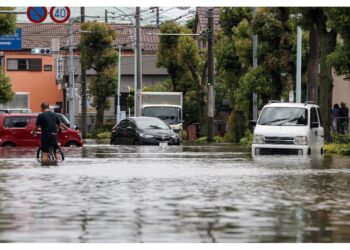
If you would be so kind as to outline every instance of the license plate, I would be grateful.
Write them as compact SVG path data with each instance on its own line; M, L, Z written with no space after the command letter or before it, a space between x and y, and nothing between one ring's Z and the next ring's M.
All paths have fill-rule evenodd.
M160 141L159 146L167 146L169 144L166 142L161 142Z

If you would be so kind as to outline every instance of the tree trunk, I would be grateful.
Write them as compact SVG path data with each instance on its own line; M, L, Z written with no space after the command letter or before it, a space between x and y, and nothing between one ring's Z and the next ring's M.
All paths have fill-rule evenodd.
M104 101L102 101L98 100L96 104L96 130L99 131L103 128L104 112Z
M319 85L318 77L319 57L319 35L317 27L315 23L314 23L310 25L309 46L309 51L308 72L308 80L307 91L308 95L307 99L308 101L312 101L318 104L319 100L318 101Z
M326 64L326 59L328 55L334 51L336 44L336 37L337 35L335 31L327 32L326 27L326 22L324 22L319 26L320 42L320 73L319 77L320 85L320 93L319 104L322 116L323 121L323 125L325 132L325 140L329 142L331 138L330 134L331 128L331 115L332 99L333 79L332 72L332 68Z
M272 85L273 87L271 95L272 100L279 100L281 99L281 95L283 87L282 85L281 76L279 72L273 71L271 73L272 81Z

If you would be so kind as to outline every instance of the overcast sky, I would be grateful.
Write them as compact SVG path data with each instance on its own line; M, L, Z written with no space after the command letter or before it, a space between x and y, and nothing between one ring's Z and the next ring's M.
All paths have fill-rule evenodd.
M125 23L130 23L130 18L133 19L133 15L136 7L121 7L85 7L86 16L86 20L96 20L104 22L105 18L105 8L108 12L108 22ZM194 16L195 7L187 7L189 9L184 9L185 7L160 7L160 21L170 20L178 18L178 22L182 23L186 23L186 21ZM156 11L151 12L150 7L141 7L141 16L143 25L148 24L156 24ZM76 17L80 16L80 7L71 7L71 16ZM30 22L26 16L27 15L17 15L17 23ZM17 7L17 11L26 11L27 7ZM52 23L52 19L48 16L45 21L47 23ZM126 16L122 12L127 13L128 17L124 17Z

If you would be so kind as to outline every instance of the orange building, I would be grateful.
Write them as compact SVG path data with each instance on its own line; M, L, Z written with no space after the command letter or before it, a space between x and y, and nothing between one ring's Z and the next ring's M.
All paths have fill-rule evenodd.
M3 56L2 61L4 67L5 73L10 79L12 87L12 91L16 93L14 100L6 105L9 107L20 108L28 108L32 110L32 112L40 112L40 104L44 101L48 102L50 105L54 106L58 105L62 106L63 102L63 92L56 83L55 58L51 55L33 55L28 52L22 51L5 51Z

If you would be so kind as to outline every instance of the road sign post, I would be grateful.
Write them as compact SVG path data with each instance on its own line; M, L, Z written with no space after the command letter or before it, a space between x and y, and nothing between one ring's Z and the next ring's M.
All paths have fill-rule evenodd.
M28 7L27 10L27 16L30 21L34 23L39 23L43 22L46 18L48 13L46 7Z
M70 17L70 8L68 7L52 7L50 10L50 16L53 21L57 23L63 23L67 21Z

